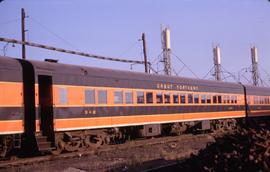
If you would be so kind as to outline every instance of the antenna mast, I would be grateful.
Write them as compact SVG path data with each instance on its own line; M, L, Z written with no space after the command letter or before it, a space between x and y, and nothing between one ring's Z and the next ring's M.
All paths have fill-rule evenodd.
M258 86L259 82L259 78L258 65L258 60L257 49L254 45L252 48L251 46L251 52L252 68L252 74L253 84L254 86Z
M161 35L162 46L163 56L163 61L161 62L164 62L164 71L165 75L171 75L171 51L170 34L170 30L167 26L166 28L162 28Z
M221 59L220 52L220 48L218 45L213 48L214 60L213 58L214 62L214 67L215 71L214 76L215 74L215 78L217 81L221 81Z

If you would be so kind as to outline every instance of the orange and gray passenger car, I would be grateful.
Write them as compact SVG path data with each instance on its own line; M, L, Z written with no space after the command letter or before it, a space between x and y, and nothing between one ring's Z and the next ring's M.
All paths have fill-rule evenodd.
M245 86L241 84L221 82L170 76L166 76L89 67L62 64L56 63L36 61L29 61L4 57L0 57L0 150L6 137L13 138L21 138L21 143L18 147L22 146L26 150L34 147L29 148L29 144L35 141L35 137L36 133L42 133L53 138L55 132L98 129L99 128L106 128L136 126L155 124L163 124L179 122L213 120L220 119L253 117L270 115L270 89L250 86Z

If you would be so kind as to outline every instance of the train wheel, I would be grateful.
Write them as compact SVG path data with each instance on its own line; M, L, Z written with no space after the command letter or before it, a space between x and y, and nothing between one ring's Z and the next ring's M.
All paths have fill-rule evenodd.
M99 147L103 144L103 137L99 136L100 135L94 136L89 135L89 136L86 137L84 141L85 145L88 147L95 148L95 149Z
M65 142L65 146L64 146L66 151L71 152L78 150L76 149L76 145L72 142Z
M57 137L56 139L56 143L55 146L56 144L56 149L52 150L51 152L53 155L57 155L61 154L65 147L65 144L61 137Z

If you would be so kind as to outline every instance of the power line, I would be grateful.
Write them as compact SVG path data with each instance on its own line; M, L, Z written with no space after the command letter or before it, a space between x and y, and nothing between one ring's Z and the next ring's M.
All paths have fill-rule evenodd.
M20 18L16 18L18 19L7 20L9 21L0 22L0 25L6 25L20 20Z
M130 45L132 46L130 46L121 53L120 53L119 57L123 56L125 54L135 47L136 44L137 46L138 42L138 41L135 42Z
M186 65L181 59L182 58L180 58L172 52L170 53L177 58L190 72L197 78L200 78L190 69L192 68L188 68L190 67Z
M46 26L40 22L35 19L31 16L30 18L29 16L29 19L40 26L48 32L59 39L64 42L72 48L76 49L77 51L78 49L78 48L68 41L54 32Z

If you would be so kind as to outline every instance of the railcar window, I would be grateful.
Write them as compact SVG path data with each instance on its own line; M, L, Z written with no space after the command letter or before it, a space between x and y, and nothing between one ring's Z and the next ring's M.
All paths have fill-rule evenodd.
M114 94L114 103L117 104L123 104L123 91L115 91Z
M85 104L95 104L95 90L91 89L87 89L86 91L85 89Z
M226 104L227 102L227 95L224 95L223 98L223 103Z
M137 103L140 104L144 104L144 92L140 91L138 91L137 94Z
M156 100L157 104L159 104L163 103L163 97L162 93L157 93L156 96Z
M254 104L258 104L258 97L256 95L254 98Z
M101 104L107 104L107 91L105 90L98 90L98 103Z
M193 103L193 95L192 94L188 94L188 103Z
M270 102L269 97L267 97L266 100L266 104L269 104Z
M151 92L147 92L146 95L146 103L150 104L153 103L153 93Z
M178 104L179 102L179 98L178 94L174 94L173 97L173 102L174 104Z
M59 103L62 104L67 104L67 99L68 101L67 96L67 89L65 88L59 88Z
M227 102L229 105L230 101L230 97L231 96L227 95Z
M206 103L206 95L201 95L201 103L204 103L202 104Z
M237 96L231 96L231 103L236 104L237 102Z
M133 96L132 92L125 92L125 100L126 104L132 104L133 102Z
M213 103L217 103L217 96L213 96Z
M186 96L183 94L180 95L181 103L184 104L186 103Z
M170 102L170 95L171 94L168 93L164 94L164 102L165 104L169 104Z
M207 95L207 104L210 104L211 102L211 96L209 95Z
M216 96L218 97L218 103L221 104L222 102L222 96L218 95L220 96Z
M198 104L199 102L199 95L195 94L197 95L194 95L194 103Z
M263 97L260 97L260 104L264 104L264 100Z
M250 99L251 101L251 97L249 96L247 96L247 104L250 104L251 103Z

